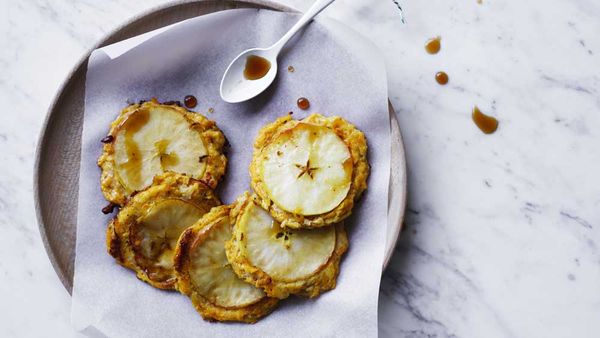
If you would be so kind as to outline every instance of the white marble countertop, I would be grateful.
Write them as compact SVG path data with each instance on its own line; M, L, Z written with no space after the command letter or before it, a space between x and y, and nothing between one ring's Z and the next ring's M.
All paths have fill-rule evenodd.
M343 21L374 40L384 52L388 68L390 98L397 111L405 141L409 174L409 196L406 227L391 263L382 279L379 318L381 336L400 337L597 337L600 333L600 188L600 5L594 0L563 1L557 0L505 1L402 1L407 24L403 26L393 0L340 0L324 13ZM70 298L51 268L37 229L32 194L34 147L47 108L58 86L74 64L100 37L135 15L167 1L155 0L66 1L29 0L25 1L1 1L0 100L6 105L0 117L0 223L0 337L78 336L69 325ZM470 121L470 110L474 104L501 121L497 133L484 136ZM422 47L428 37L442 36L442 52L428 56ZM450 75L450 83L443 87L435 83L434 74L441 69ZM308 8L310 0L289 0L283 2L300 9Z

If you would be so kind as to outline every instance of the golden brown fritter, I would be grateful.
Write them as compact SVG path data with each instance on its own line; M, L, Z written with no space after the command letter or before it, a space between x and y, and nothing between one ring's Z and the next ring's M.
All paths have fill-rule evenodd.
M175 268L178 279L177 288L182 293L188 295L197 311L207 320L230 321L236 321L252 323L271 312L278 303L278 299L267 297L264 291L240 279L234 272L228 262L225 253L225 242L231 238L230 206L222 206L214 208L195 224L187 229L181 236L177 245L175 257Z
M125 108L111 125L108 135L104 140L103 154L98 158L98 164L102 171L101 178L101 189L106 199L117 205L123 205L131 194L144 189L151 183L154 176L169 171L185 174L204 183L214 189L225 173L227 158L222 154L226 139L214 122L197 113L191 112L174 104L161 104L154 99L147 102L131 105Z
M203 183L182 175L171 173L165 173L155 177L152 185L145 190L134 195L123 207L115 218L111 221L107 230L107 244L108 252L122 265L135 271L138 278L158 288L165 289L175 289L176 280L173 258L177 241L181 233L188 227L195 223L214 206L220 205L220 201L210 188Z
M313 114L300 121L293 120L291 116L282 117L261 129L255 142L253 157L249 170L251 178L251 185L258 197L259 204L265 209L285 228L316 228L338 223L350 215L355 202L367 187L367 180L370 168L367 159L367 142L363 133L341 117L327 117L317 114Z

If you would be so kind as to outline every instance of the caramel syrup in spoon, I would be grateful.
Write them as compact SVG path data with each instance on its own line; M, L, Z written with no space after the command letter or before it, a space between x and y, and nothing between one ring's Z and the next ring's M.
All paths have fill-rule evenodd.
M245 66L244 71L244 77L249 80L257 80L263 77L267 74L271 67L271 63L266 59L262 57L254 55L251 55L247 57Z

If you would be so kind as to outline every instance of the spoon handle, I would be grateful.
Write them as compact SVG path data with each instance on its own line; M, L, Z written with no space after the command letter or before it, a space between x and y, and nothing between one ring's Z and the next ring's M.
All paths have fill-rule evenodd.
M335 0L316 0L313 4L304 14L294 26L279 40L270 48L275 52L276 56L284 46L289 40L293 36L304 26L318 14L328 6Z

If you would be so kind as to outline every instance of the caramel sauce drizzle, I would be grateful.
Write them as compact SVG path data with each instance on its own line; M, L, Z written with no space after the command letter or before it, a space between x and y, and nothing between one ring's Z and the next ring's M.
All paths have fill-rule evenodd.
M494 133L497 129L499 124L498 120L494 117L483 114L477 106L474 106L472 113L472 118L474 122L481 131L486 134L490 134Z
M443 85L447 84L449 79L448 75L445 72L441 71L436 73L435 78L438 84Z
M297 105L300 109L305 110L307 110L310 106L310 102L307 98L303 97L300 97L297 101Z
M138 110L128 117L123 126L124 132L124 140L125 150L127 154L128 161L122 164L122 168L128 173L129 178L133 181L135 185L141 185L141 172L140 168L142 159L142 155L138 145L133 138L136 132L137 132L149 122L149 112L146 110Z
M179 163L179 157L174 153L167 153L167 148L169 144L169 141L164 139L156 142L155 145L157 152L157 156L159 156L160 163L162 168L164 172L165 171Z
M430 39L426 42L425 46L425 50L430 54L436 54L440 51L441 47L441 38L442 37L438 36Z
M247 57L244 72L244 77L249 80L255 80L259 79L263 77L267 74L271 67L271 63L266 59L255 55L251 55Z

